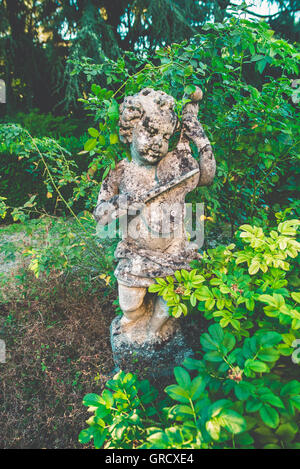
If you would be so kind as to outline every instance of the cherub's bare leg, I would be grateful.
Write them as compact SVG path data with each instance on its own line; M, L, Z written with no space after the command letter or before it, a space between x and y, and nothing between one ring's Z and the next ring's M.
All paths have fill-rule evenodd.
M165 328L164 327L169 319L170 321L169 308L165 300L161 297L156 297L154 304L153 313L150 322L149 327L150 325L150 332L155 333L153 334L159 335L162 333Z
M119 283L119 299L120 307L124 315L121 320L121 325L126 325L132 322L134 322L145 314L146 308L144 302L144 298L147 292L147 289L143 287L129 287Z
M142 334L149 337L154 335L158 336L167 334L168 330L168 321L172 329L171 323L173 322L168 313L168 307L165 301L160 297L152 295L146 297L147 288L141 287L129 287L119 283L119 301L123 314L120 324L124 331L131 334L138 335Z

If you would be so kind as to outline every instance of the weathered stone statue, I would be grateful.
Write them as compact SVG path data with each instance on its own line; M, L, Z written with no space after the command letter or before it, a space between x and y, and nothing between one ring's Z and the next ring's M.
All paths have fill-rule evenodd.
M203 94L198 87L191 97L191 101L185 105L182 115L180 139L174 151L169 151L169 139L180 126L174 110L175 100L166 93L147 88L132 96L126 97L120 108L120 140L130 145L132 161L122 160L103 182L94 215L97 221L104 226L117 217L128 216L122 239L116 250L115 255L119 262L115 272L119 287L119 303L124 315L114 320L111 327L112 346L116 365L123 369L129 369L134 361L134 367L151 368L153 375L161 376L170 372L175 365L180 363L190 351L184 342L177 320L169 316L167 305L161 297L147 291L156 278L171 275L178 269L189 269L189 262L197 257L197 247L188 241L184 225L184 209L185 195L199 185L207 185L212 182L215 172L215 161L210 144L197 118L198 102ZM193 158L189 142L194 142L199 153L199 161Z

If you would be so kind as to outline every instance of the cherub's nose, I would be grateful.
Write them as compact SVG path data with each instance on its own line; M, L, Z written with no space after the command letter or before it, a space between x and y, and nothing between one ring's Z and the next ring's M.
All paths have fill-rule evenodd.
M156 135L155 137L154 135L153 141L154 145L158 145L156 146L160 147L162 146L162 136L158 135Z

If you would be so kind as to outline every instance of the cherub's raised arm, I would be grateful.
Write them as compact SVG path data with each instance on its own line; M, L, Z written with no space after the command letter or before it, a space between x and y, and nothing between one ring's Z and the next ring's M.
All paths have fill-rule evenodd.
M214 178L216 169L216 164L211 145L197 117L199 107L198 102L202 97L202 92L198 87L195 92L191 97L192 101L186 104L183 110L182 119L182 126L181 141L187 141L185 142L193 141L197 148L199 156L200 176L198 185L202 186L211 184Z

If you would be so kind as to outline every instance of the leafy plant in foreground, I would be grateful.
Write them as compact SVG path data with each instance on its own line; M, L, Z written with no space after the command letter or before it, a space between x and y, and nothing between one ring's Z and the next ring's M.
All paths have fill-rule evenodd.
M206 332L200 335L201 349L196 357L187 358L182 366L174 369L176 383L165 388L168 400L163 403L156 398L155 391L135 376L122 372L109 382L103 396L92 395L93 405L86 396L84 402L95 414L88 422L90 426L80 434L79 440L84 444L94 438L95 447L152 448L299 448L300 401L299 360L294 352L300 338L300 296L296 290L298 269L295 259L300 247L295 238L298 219L279 222L278 227L266 235L260 228L247 225L240 228L238 241L240 248L234 246L220 247L203 254L203 262L190 272L184 270L176 272L174 278L159 279L149 290L164 297L174 316L200 311L206 321ZM105 397L109 391L109 402Z

